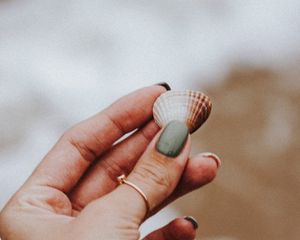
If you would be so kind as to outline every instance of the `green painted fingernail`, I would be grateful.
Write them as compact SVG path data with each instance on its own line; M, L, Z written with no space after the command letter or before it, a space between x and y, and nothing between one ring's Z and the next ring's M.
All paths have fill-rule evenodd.
M188 128L187 127L184 123L177 121L171 121L165 128L162 133L156 145L156 150L162 154L169 157L174 157L178 156L185 145L189 132Z

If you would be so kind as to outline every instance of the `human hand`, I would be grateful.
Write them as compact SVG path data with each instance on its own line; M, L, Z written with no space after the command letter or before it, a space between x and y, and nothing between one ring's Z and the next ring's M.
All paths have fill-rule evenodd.
M182 148L177 144L176 149L179 155L174 152L172 157L158 151L156 145L162 132L152 119L152 106L157 97L165 91L164 87L157 85L138 90L122 98L103 111L68 130L45 157L26 182L14 195L6 205L0 215L0 235L3 240L33 240L102 239L135 240L140 238L139 227L143 221L177 198L209 182L215 177L219 161L216 156L209 154L199 154L193 157L189 158L190 147L191 143L190 137L180 125L181 131L172 131L173 138L182 139ZM149 234L145 239L149 240L186 239L193 239L195 235L195 226L190 219L179 218L164 227ZM117 178L122 174L128 175L128 180L140 188L147 197L150 207L149 213L146 217L146 205L144 200L136 190L125 184L119 185ZM135 129L139 129L127 138L115 144L113 144L125 134ZM169 136L163 135L172 143L169 132Z

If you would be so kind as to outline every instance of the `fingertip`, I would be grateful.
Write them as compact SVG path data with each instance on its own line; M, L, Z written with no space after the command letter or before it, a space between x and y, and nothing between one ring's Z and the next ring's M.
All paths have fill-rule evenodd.
M215 159L212 158L202 154L199 154L195 156L192 161L194 164L194 171L198 173L197 175L199 176L201 175L202 176L202 180L206 182L207 183L211 182L216 176L217 175L218 167L217 163L216 163Z
M166 89L164 90L170 91L168 90L172 90L171 89L170 85L166 82L161 82L154 85L160 86L164 88Z
M168 87L166 85L160 84L157 84L153 85L147 87L150 88L155 89L152 91L156 91L158 94L158 96L167 91L169 91Z
M184 240L194 239L196 235L196 229L192 223L184 217L180 218L178 218L172 221L169 225L167 233L168 235L174 237L169 239L186 239Z
M197 221L194 217L190 216L185 216L184 219L192 224L192 225L195 230L198 229L199 225Z
M154 231L144 238L144 240L170 240L168 239L177 240L191 240L195 239L196 234L196 230L191 222L183 217L181 218L177 218L172 221L163 227Z
M169 122L164 128L160 135L155 147L158 152L166 156L171 158L175 158L182 153L182 151L186 145L189 135L189 131L186 125L183 123L179 121L174 120L174 121Z
M190 158L188 162L182 178L185 184L182 185L188 185L189 187L187 190L185 186L185 191L189 191L200 187L210 182L216 177L218 169L217 165L214 159L210 158L211 157L204 156L201 154L197 154L197 155Z
M209 158L215 161L215 162L217 166L217 168L221 167L221 160L216 154L209 152L205 152L200 154L202 157Z
M184 133L180 133L174 134L173 130L168 131L172 134L164 134L166 129L168 125L162 128L161 128L157 131L155 136L154 136L147 149L148 155L149 153L152 157L156 157L160 159L168 159L168 161L172 161L173 159L176 163L176 159L187 159L190 152L191 146L191 136L188 132L186 136L184 136ZM181 143L176 145L171 143L175 140L177 144L178 142L179 134L181 139L183 139ZM168 149L162 149L160 145L164 145L163 147ZM155 123L158 128L160 127ZM164 138L164 141L162 141L162 138ZM164 135L169 135L167 136L162 136ZM176 152L176 154L172 153Z

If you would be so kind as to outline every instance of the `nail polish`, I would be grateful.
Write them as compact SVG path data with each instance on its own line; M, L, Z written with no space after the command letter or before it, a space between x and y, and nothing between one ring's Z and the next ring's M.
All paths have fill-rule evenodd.
M208 152L200 154L204 157L206 157L212 159L216 162L217 166L218 169L221 165L221 161L219 157L215 154Z
M158 85L164 87L167 91L171 90L171 88L169 84L165 82L161 82L154 85Z
M192 224L195 230L196 229L200 226L199 225L197 221L194 217L190 216L185 216L184 219L192 223Z
M156 145L156 150L160 153L166 156L171 157L177 157L180 153L183 148L184 147L188 137L189 131L186 125L183 123L179 121L171 121L164 129Z

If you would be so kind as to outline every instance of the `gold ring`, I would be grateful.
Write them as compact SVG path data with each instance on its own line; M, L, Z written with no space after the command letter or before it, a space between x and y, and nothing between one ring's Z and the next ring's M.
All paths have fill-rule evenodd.
M131 187L137 191L142 197L145 203L146 207L146 212L145 216L147 216L150 210L150 205L147 197L140 188L131 182L127 180L126 176L124 174L122 175L117 178L119 182L120 185L125 184Z

